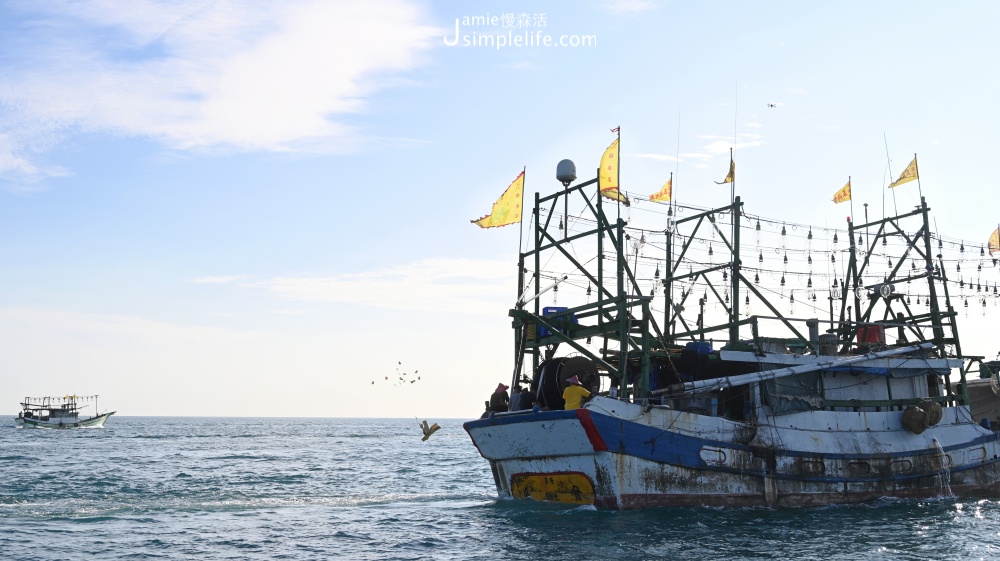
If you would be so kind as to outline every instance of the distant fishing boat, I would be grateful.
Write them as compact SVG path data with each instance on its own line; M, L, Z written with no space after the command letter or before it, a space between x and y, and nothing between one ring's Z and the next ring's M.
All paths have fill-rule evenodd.
M512 384L528 384L537 405L529 410L491 413L463 424L481 455L489 462L499 497L593 505L614 510L663 506L811 506L868 501L882 497L1000 497L1000 435L990 421L976 418L970 408L970 366L982 358L963 355L950 293L960 283L947 277L942 239L933 234L924 197L914 211L856 224L848 217L846 232L747 215L739 196L720 208L649 204L630 211L631 225L595 178L574 186L575 165L562 161L556 174L564 189L549 195L536 194L529 238L534 243L519 255L517 300L512 309L515 348ZM579 409L564 410L564 388L578 382L594 396ZM542 294L553 300L547 307L539 301ZM610 197L628 204L616 191Z
M63 397L26 397L21 404L22 409L15 420L16 427L61 429L84 428L102 428L109 417L115 413L114 411L101 413L81 419L79 411L92 405L96 413L98 395L84 396L68 395Z

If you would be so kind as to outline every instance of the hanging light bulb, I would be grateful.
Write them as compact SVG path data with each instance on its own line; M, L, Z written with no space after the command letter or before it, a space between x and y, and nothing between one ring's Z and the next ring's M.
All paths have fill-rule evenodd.
M831 263L836 263L835 253L831 253Z
M808 256L807 254L807 264L811 267L813 263L813 261L811 257L811 252Z
M780 284L781 286L785 286L785 284L786 284L784 275L783 274L780 280Z
M588 287L586 292L586 296L589 297L591 296L592 292L591 284L589 283L588 282Z
M811 288L813 286L813 282L811 276L811 274L808 278L807 283L807 288Z
M556 284L553 288L553 303L556 304L558 303L558 284Z
M807 236L807 240L812 240L813 238L812 230L811 229L811 225L810 227Z
M724 282L728 280L728 271L729 270L723 269L723 273L722 277Z
M761 238L761 227L759 219L756 221L755 234L756 244L759 246Z
M708 255L711 257L713 254L713 249L712 244L709 244L709 248ZM714 232L714 229L713 230Z
M790 299L789 310L790 314L794 314L795 312L795 303L794 290L790 295Z
M982 299L982 303L981 316L984 317L986 316L986 300L984 299Z
M655 271L654 275L654 279L659 279L660 275L660 270L657 262L656 270Z
M786 251L784 255L783 262L786 266L788 262L788 260L787 253Z
M759 273L755 273L755 275L754 280L755 284L759 284Z
M761 251L759 254L759 263L763 263L763 256Z
M559 225L559 230L564 230L564 225L563 220L564 219L560 218Z
M938 248L941 249L943 248L943 242L940 238L938 241Z
M833 281L832 286L833 289L837 289L838 287L838 279L835 277Z
M749 294L745 298L744 312L745 316L749 317L752 313L751 306L749 298Z
M984 246L981 246L980 254L981 258L985 256L985 251Z
M838 236L836 232L834 233L833 242L833 243L835 247L838 242Z

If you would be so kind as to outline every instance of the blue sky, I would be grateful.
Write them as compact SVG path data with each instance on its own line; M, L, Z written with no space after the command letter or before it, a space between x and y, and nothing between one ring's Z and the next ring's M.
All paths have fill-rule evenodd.
M556 190L555 162L571 157L585 178L621 126L623 190L643 195L653 194L673 171L680 202L709 207L728 203L729 189L714 184L725 176L730 148L735 147L739 192L754 215L841 228L850 209L829 199L851 176L856 210L866 201L873 218L915 205L924 192L942 235L983 243L997 223L994 162L998 139L996 2L882 2L413 2L372 2L2 2L0 8L0 383L9 414L22 396L101 393L109 405L128 415L477 416L497 381L510 379L512 334L506 313L516 293L517 227L481 231L468 222L483 215L521 169L526 168L526 198ZM449 47L457 18L529 14L533 33L595 41L590 46ZM916 152L922 182L885 190ZM384 381L398 371L420 370L420 382L397 387ZM985 338L964 350L992 356L998 349ZM462 27L479 35L506 34L506 27Z

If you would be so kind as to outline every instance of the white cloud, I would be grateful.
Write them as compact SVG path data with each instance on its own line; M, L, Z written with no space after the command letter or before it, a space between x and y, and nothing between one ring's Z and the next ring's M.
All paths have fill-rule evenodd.
M338 302L371 306L385 309L467 313L495 315L513 304L515 298L513 280L517 270L508 261L463 259L427 259L410 263L366 272L325 276L317 275L284 276L242 285L261 287L284 299L315 302ZM218 279L210 282L223 282L224 277L208 277Z
M650 0L609 0L605 2L606 9L617 14L632 14L644 12L655 8L656 4Z
M682 160L674 156L665 154L647 153L641 154L630 154L631 156L640 158L656 160L657 161L665 161L678 162Z
M194 279L190 282L206 284L226 284L244 280L245 277L239 276L207 276Z
M356 141L359 135L336 117L365 109L367 97L381 88L400 83L392 75L415 68L441 31L424 23L421 11L403 0L388 0L374 3L310 1L250 3L232 0L207 3L140 1L82 3L68 0L44 5L24 4L23 36L0 39L7 60L18 60L0 67L0 105L12 108L0 117L0 175L4 177L47 175L29 160L68 132L105 132L156 139L174 149L215 148L261 151L346 151L348 134Z
M735 145L733 137L729 136L703 135L699 136L700 139L708 141L701 149L700 151L681 154L682 158L686 158L700 160L706 160L724 154L728 155L730 148L737 150L759 146L763 145L763 136L756 133L742 133L737 135Z

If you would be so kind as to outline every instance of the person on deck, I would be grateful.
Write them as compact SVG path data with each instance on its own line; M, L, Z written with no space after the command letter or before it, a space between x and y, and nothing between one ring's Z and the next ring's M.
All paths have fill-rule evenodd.
M511 398L511 410L514 411L529 410L533 408L535 404L535 396L527 387L518 394L516 401L513 395Z
M507 390L510 387L500 383L490 398L489 405L489 411L494 412L505 412L509 410L509 405L510 399Z
M562 396L565 402L565 410L572 410L579 409L582 405L583 399L591 397L591 393L583 387L577 375L565 379L568 384L564 390Z
M509 404L509 410L513 411L516 410L519 403L521 397L522 389L520 385L515 384L511 391L510 395Z

